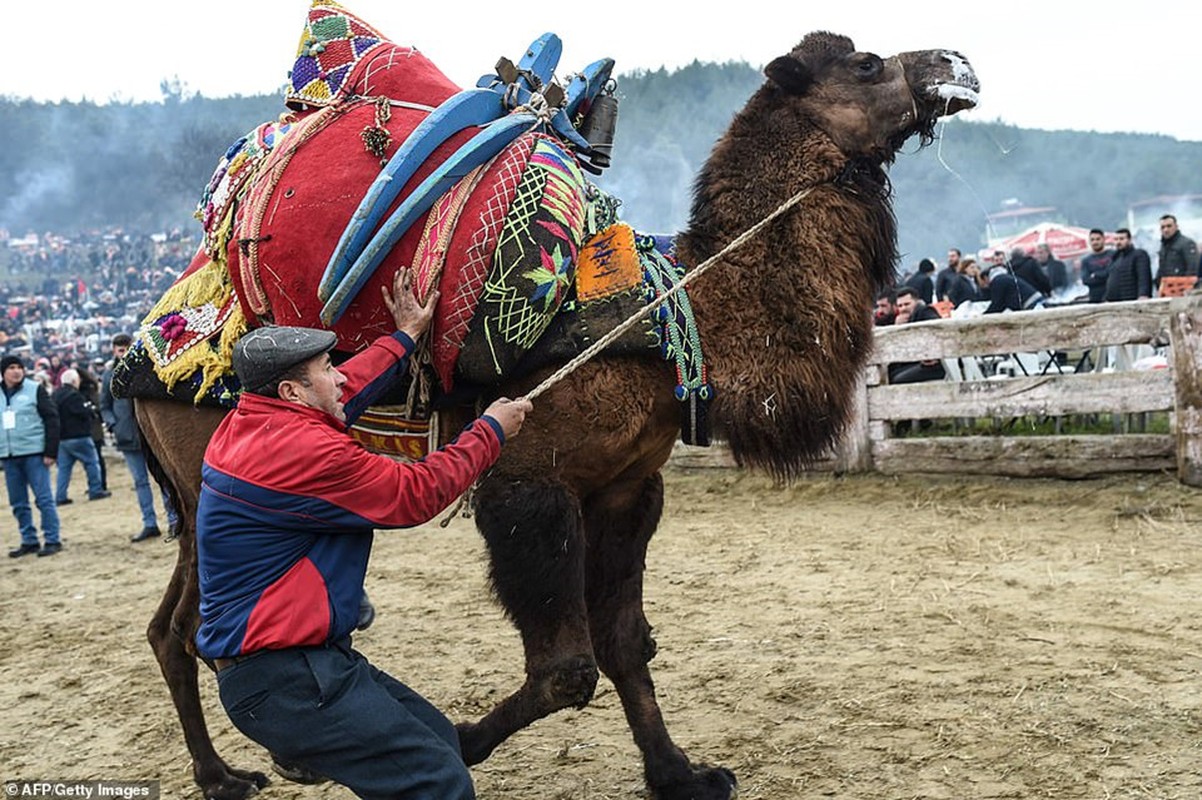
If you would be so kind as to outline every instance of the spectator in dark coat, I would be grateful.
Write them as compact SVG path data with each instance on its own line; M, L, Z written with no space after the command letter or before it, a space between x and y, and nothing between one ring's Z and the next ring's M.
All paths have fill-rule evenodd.
M979 300L979 295L976 282L977 266L974 258L965 258L960 263L961 271L956 274L947 291L948 300L952 303L953 308L959 307L963 302Z
M960 272L960 264L962 257L961 251L956 248L949 248L947 266L940 270L935 280L935 299L942 300L947 300L948 286L956 274Z
M941 361L936 358L914 362L901 362L889 365L889 384L897 384L919 382L944 379L946 375L945 369ZM921 301L913 288L906 287L898 290L897 305L898 311L897 324L902 324L941 319L937 311Z
M158 527L151 482L131 399L114 397L111 390L113 369L109 368L102 377L100 409L106 426L113 434L116 447L121 452L133 479L142 519L142 529L131 537L131 542L142 542L162 535L162 530ZM125 355L132 343L132 337L121 332L111 339L114 365ZM161 495L168 518L169 527L173 534L178 524L178 516L166 492L162 490Z
M1180 231L1175 216L1167 214L1160 218L1161 246L1159 252L1159 263L1154 285L1159 289L1160 278L1166 276L1194 276L1198 274L1196 263L1199 259L1197 245L1194 240L1186 236Z
M1010 258L1010 272L1015 276L1024 280L1046 296L1052 292L1051 282L1039 262L1027 254L1020 248L1016 248L1011 251Z
M1046 301L1046 296L1023 277L1011 273L1003 266L992 266L987 274L989 306L982 312L986 314L999 313L1006 311L1023 311L1043 306Z
M1080 260L1081 281L1089 290L1089 303L1102 303L1105 299L1107 279L1109 275L1110 267L1115 255L1113 250L1106 248L1104 231L1094 228L1089 231L1089 240L1090 252Z
M924 258L919 261L918 271L905 280L903 286L913 288L924 303L930 304L936 295L933 276L935 271L935 265L930 259Z
M1116 231L1116 253L1110 267L1110 272L1107 280L1105 300L1110 302L1151 298L1152 282L1150 258L1146 251L1135 247L1129 229L1119 227Z
M1069 283L1067 268L1063 261L1055 258L1047 244L1040 244L1036 246L1035 258L1048 278L1051 292L1056 292L1067 288Z
M57 407L60 424L60 438L57 460L56 504L61 506L72 502L68 495L71 476L75 462L83 463L87 479L89 501L110 497L110 493L103 488L97 453L92 438L92 424L98 409L79 392L80 376L77 370L69 368L60 374L60 386L52 393L52 399Z
M91 436L97 455L100 469L101 481L101 488L108 491L107 472L103 449L105 441L105 431L102 417L99 412L100 378L105 369L103 360L97 359L93 362L94 372L82 367L78 368L80 378L79 391L95 410L92 423Z

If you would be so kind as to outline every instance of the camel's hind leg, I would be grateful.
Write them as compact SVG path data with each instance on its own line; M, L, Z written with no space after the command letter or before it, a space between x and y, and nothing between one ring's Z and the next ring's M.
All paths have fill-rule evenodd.
M243 800L268 783L265 773L230 768L218 754L208 733L199 694L197 658L189 646L199 623L199 592L197 582L195 543L195 522L200 486L200 470L204 449L223 414L213 409L199 409L175 402L138 400L134 406L146 446L148 463L156 479L167 484L180 516L177 560L169 585L148 627L147 636L169 688L193 763L193 776L207 800Z
M584 546L578 501L563 485L547 481L508 481L495 479L483 481L476 495L476 521L490 552L492 586L503 608L522 634L526 664L526 679L522 687L477 723L458 725L464 759L469 765L482 761L505 739L534 721L566 707L584 707L591 699L599 676L589 640L583 593Z
M727 800L734 795L735 775L725 768L693 764L671 740L658 705L648 664L657 650L643 610L643 582L646 549L661 517L663 502L663 482L659 473L640 480L614 484L590 497L583 510L588 543L586 566L586 595L593 644L599 667L615 685L636 743L642 753L647 784L655 800Z

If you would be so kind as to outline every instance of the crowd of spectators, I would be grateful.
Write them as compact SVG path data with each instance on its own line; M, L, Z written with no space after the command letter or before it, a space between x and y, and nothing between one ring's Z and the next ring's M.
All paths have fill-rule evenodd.
M20 356L39 380L47 376L51 388L57 388L62 371L71 365L97 374L113 334L134 332L157 300L185 269L198 245L198 239L177 232L141 235L114 229L69 236L52 233L29 234L19 238L0 228L0 353Z
M1023 249L982 251L979 259L965 255L957 248L949 248L946 265L939 269L930 258L921 259L916 267L878 295L873 312L876 326L903 324L946 317L1016 312L1067 304L1136 301L1188 291L1202 292L1202 262L1196 242L1180 231L1176 217L1167 213L1159 219L1161 239L1155 257L1136 245L1129 229L1119 228L1109 237L1101 228L1088 231L1088 252L1068 263L1057 258L1047 244L1040 244L1030 251ZM943 379L944 371L936 360L889 365L889 383L902 383Z
M1152 255L1135 244L1130 230L1120 227L1108 238L1104 230L1093 228L1088 235L1089 251L1067 264L1056 257L1048 245L1040 244L1030 251L1020 248L982 252L980 261L950 247L945 267L940 269L927 257L877 298L875 320L877 325L901 324L913 316L897 310L897 297L902 290L912 289L921 305L937 308L940 316L950 316L953 310L966 307L973 313L991 314L1075 303L1117 302L1146 299L1163 294L1162 278L1185 279L1199 284L1195 291L1202 291L1202 263L1196 242L1180 231L1175 216L1166 213L1159 221L1161 239L1154 272Z

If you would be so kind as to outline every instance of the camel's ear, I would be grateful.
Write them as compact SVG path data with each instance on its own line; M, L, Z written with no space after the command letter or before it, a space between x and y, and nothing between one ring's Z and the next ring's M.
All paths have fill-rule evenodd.
M791 94L804 95L812 83L812 75L806 64L791 56L781 56L774 59L765 69L765 75L783 90Z

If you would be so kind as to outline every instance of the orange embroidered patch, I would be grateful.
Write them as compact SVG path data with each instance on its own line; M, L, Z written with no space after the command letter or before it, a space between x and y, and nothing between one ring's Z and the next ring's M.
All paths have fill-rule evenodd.
M576 275L577 298L583 302L605 298L640 285L642 281L642 270L634 244L634 231L625 223L615 223L592 237L581 248Z

